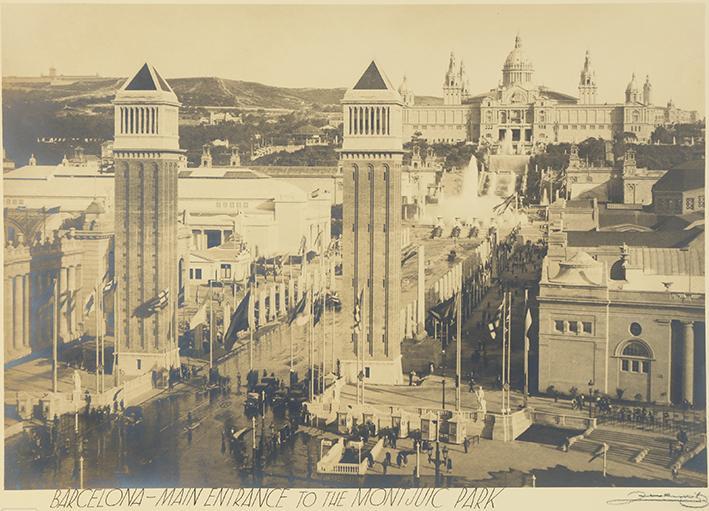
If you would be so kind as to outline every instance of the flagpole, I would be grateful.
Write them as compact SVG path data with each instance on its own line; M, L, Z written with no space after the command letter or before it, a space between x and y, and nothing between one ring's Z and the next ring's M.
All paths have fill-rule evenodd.
M52 343L52 355L53 391L55 394L58 390L58 281L57 283L58 277L55 277L53 284L54 289L53 290L54 299L53 308Z
M524 406L527 407L527 401L529 397L529 329L527 323L527 314L530 314L529 309L529 289L524 289L524 308L525 312L524 317L524 368Z
M460 412L461 408L461 379L462 363L461 359L462 351L462 288L463 284L462 279L462 263L460 266L460 277L458 295L456 302L457 308L456 323L456 411Z
M367 338L366 322L362 321L363 329L365 333L363 336L363 340L361 350L362 350L361 367L361 372L362 376L361 383L361 403L363 407L365 402L364 398L365 384L364 385L365 377L364 369L365 359L365 355L364 342ZM365 309L364 305L366 298L363 292L362 299L362 305L361 310L364 311ZM369 321L369 317L367 317L367 321Z
M213 296L212 287L212 279L210 279L209 284L209 339L209 365L210 371L213 367L213 309L212 300Z
M322 240L321 243L320 270L321 292L322 308L321 315L322 343L321 366L320 374L321 386L321 393L324 393L325 383L324 375L325 367L326 330L325 325L326 300L325 289L325 277L323 261L324 254L322 252Z
M507 381L507 413L509 414L511 410L510 404L510 384L511 386L510 377L511 355L511 308L512 300L510 291L508 291L507 306L506 322L507 328L507 371L506 375Z
M309 290L309 307L310 307L308 336L309 340L309 365L310 369L309 386L309 401L314 400L314 350L313 327L313 294L312 283Z
M95 362L96 384L96 391L98 395L100 389L99 362L99 312L98 295L98 291L99 285L94 289L95 321L96 334L95 337Z
M101 392L105 392L105 343L104 320L105 319L104 312L104 302L103 297L104 291L104 287L102 287L99 293L98 310L100 312L98 330L100 337L101 351L100 356L101 378Z
M503 416L506 412L505 399L505 377L506 359L505 361L506 353L506 320L504 316L506 312L506 293L503 289L502 308L502 353L501 380L502 402L502 411Z
M250 311L253 311L253 317L249 317L249 368L251 372L253 369L253 333L255 318L255 300L253 283L251 280L251 274L249 277L249 291L250 295L249 310L247 310L247 316L251 316Z
M293 373L294 368L293 351L293 330L292 325L288 325L289 330L290 360L290 373ZM292 266L293 265L289 264L289 293L291 288L290 283L292 280ZM294 303L289 303L292 312L294 307ZM291 301L295 297L291 296ZM295 287L292 288L295 290ZM290 379L289 382L290 385Z

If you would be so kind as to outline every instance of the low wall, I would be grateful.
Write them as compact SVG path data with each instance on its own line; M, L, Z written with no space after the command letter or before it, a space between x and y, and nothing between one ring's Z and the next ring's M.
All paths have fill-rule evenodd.
M581 430L585 430L596 427L597 422L596 418L592 418L538 411L530 409L532 422L536 424L540 424L551 425L563 428Z

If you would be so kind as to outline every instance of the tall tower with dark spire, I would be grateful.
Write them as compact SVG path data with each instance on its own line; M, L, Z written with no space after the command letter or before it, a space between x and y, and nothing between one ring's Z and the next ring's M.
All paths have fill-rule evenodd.
M462 90L463 86L462 82L461 71L457 66L455 56L453 52L450 53L449 66L446 73L443 87L444 105L460 105L462 101Z
M117 280L116 335L115 364L119 375L140 374L151 370L180 366L177 339L178 260L177 245L177 188L178 162L182 154L179 146L178 125L179 101L170 86L151 65L146 64L118 90L113 102L115 115L114 131L115 195L115 272Z
M402 383L400 310L401 278L401 165L403 153L402 98L374 60L343 98L343 144L340 154L343 177L343 305L352 328L354 321L350 313L361 295L360 329L345 346L341 363L341 369L346 379L353 382L361 371L365 382L388 384ZM357 354L364 359L363 367L358 369Z
M595 76L595 72L592 67L591 62L590 53L587 49L586 53L584 65L580 75L579 89L579 102L582 104L596 104L597 100L596 94L597 92L597 86Z
M651 105L652 103L652 86L650 82L649 75L647 75L646 80L643 87L643 103L646 105Z

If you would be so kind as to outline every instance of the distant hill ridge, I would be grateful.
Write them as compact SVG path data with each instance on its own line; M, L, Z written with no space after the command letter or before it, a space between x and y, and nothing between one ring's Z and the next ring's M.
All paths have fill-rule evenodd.
M217 77L190 77L167 79L182 103L192 107L214 107L279 108L298 110L312 106L334 106L339 105L346 88L291 88L271 86L255 82L225 79ZM48 81L42 81L35 79L24 81L20 78L3 78L3 92L11 91L13 96L28 94L32 97L58 102L71 106L109 104L118 88L124 83L125 79L110 78L81 81L51 85ZM439 104L440 98L420 97L421 104Z

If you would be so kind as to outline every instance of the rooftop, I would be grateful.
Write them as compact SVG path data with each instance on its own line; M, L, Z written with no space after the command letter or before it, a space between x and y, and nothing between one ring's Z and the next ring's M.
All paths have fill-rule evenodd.
M706 168L704 160L693 160L695 161L686 162L670 170L660 179L656 183L653 187L653 191L680 191L680 192L698 189L703 189L705 185L705 172Z
M688 246L691 242L704 233L704 229L699 226L688 230L674 231L621 232L611 231L567 231L567 242L570 247L620 246L624 244L631 246L659 248L679 248Z

